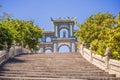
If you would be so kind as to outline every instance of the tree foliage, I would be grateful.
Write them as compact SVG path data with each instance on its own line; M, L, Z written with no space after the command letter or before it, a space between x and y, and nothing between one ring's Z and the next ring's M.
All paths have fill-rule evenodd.
M120 12L117 17L116 17L109 13L97 13L99 14L92 15L88 18L87 19L83 24L78 24L79 29L80 28L77 32L76 30L75 36L77 36L80 40L80 44L83 41L85 41L87 46L88 49L89 47L89 45L92 44L94 48L94 53L98 54L103 56L105 52L105 50L108 46L110 48L113 54L112 54L114 59L120 59Z
M2 19L3 17L1 18L0 25L0 49L2 49L2 44L3 46L4 41L7 41L9 48L10 48L13 41L16 41L16 44L18 44L22 41L24 43L24 47L28 45L30 49L36 49L36 45L39 43L38 40L38 39L42 37L42 29L40 28L36 25L34 25L33 21L28 21L16 19L12 19L9 17L6 18L6 15L4 19Z

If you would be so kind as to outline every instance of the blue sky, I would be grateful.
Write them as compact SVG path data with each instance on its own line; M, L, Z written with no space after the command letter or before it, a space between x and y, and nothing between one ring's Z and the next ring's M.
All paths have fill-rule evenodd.
M56 18L57 17L72 17L76 16L77 18L77 22L79 23L83 23L86 19L88 17L93 14L95 14L99 12L108 12L114 15L117 15L120 10L120 0L0 0L0 4L2 5L2 8L0 8L0 14L1 16L3 12L5 12L9 13L13 15L13 18L16 18L24 20L34 20L36 24L43 28L47 30L52 30L53 28L53 26L51 24L50 17Z

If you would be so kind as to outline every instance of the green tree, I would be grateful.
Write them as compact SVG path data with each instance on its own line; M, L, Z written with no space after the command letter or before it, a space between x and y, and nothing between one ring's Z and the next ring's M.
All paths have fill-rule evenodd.
M112 15L108 13L100 13L93 15L88 18L83 24L78 24L79 29L80 28L77 32L76 30L75 36L79 37L80 39L80 41L86 40L84 41L87 43L87 47L89 47L90 44L93 40L98 39L98 35L102 32L101 31L107 28L111 28L114 23L114 18L116 18Z
M38 44L38 39L42 37L42 29L35 25L34 26L34 22L32 21L27 21L16 19L7 18L3 20L0 22L1 26L0 24L1 30L0 28L1 33L4 33L2 34L1 34L1 38L0 42L1 40L0 44L2 45L3 43L3 41L8 41L6 42L10 43L10 44L8 44L10 49L11 45L11 43L14 41L16 41L17 44L19 44L22 40L24 44L24 48L27 44L30 48L35 49L36 49L36 45ZM10 39L10 40L7 38L8 36ZM3 28L4 28L6 29L1 29ZM8 31L8 33L5 32ZM7 36L2 36L5 35ZM2 50L2 46L1 47Z
M105 50L108 46L110 48L113 54L112 55L114 59L120 59L120 42L119 44L120 40L120 12L119 12L117 17L116 17L109 13L99 13L91 16L82 24L78 24L78 25L80 29L77 32L76 30L75 36L76 36L80 39L80 43L79 41L80 44L83 40L86 42L88 49L89 47L89 45L92 44L94 48L94 53L98 54L103 56L105 52Z
M4 25L0 23L0 51L2 49L5 41L7 41L8 45L8 48L10 48L13 40L14 39L14 35L12 34L14 34L13 30L9 27L8 26L4 26Z

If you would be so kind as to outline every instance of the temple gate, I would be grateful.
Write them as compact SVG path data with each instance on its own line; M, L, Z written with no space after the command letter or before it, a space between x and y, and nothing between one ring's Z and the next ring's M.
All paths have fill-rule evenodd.
M76 18L73 18L69 17L67 18L57 18L55 19L51 18L51 21L54 27L54 31L43 31L43 36L41 40L41 43L39 45L39 53L43 53L48 51L51 52L59 52L60 47L63 46L67 46L69 48L69 52L75 52L77 51L76 44L77 40L74 35L74 27L76 24Z

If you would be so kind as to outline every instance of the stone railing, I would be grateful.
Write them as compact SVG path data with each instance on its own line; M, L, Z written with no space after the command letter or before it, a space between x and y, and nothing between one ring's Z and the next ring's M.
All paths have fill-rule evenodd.
M30 53L30 50L25 48L22 47L24 46L16 46L14 43L11 48L10 47L9 52L7 48L3 49L5 50L0 51L0 65L4 62L8 60L10 58L12 58L20 54L26 53Z
M110 57L111 53L109 48L106 49L105 56L103 57L99 55L93 53L92 48L92 47L91 45L90 50L85 47L85 43L83 42L79 49L79 51L83 57L91 63L95 65L101 69L109 73L110 74L116 74L117 77L120 77L120 61L114 60L115 59L111 59L111 55Z
M4 50L2 51L0 51L0 65L4 62L9 59L7 52Z

